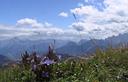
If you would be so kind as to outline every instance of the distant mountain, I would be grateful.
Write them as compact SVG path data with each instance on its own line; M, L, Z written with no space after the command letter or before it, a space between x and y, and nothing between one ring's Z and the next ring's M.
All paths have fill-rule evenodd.
M73 55L81 53L81 51L80 47L77 43L73 42L69 41L71 42L69 42L65 45L57 49L56 48L56 52L66 54L72 54Z
M126 34L120 34L119 36L115 36L108 38L104 40L96 40L98 39L89 40L83 39L78 42L75 42L67 40L56 40L52 39L40 40L33 40L23 39L15 38L8 40L1 40L0 43L0 54L4 54L3 55L13 59L19 58L21 53L24 53L22 52L27 51L31 53L31 52L35 51L39 54L45 54L48 50L48 48L49 44L53 43L54 44L55 42L55 48L57 53L72 55L74 56L83 54L90 53L94 52L97 47L100 48L105 49L109 46L111 45L115 47L122 43L127 43L128 41L128 33L124 33Z
M119 36L115 36L108 38L104 40L99 40L95 39L86 41L88 40L81 40L79 43L69 42L65 45L61 47L56 50L57 52L66 54L77 55L85 54L95 52L96 48L100 48L104 50L105 49L109 47L110 46L116 47L120 45L118 44L128 43L128 33L124 33L126 34L120 34Z
M10 61L11 61L9 58L3 55L0 55L0 67L4 64L9 62Z
M111 43L109 44L115 45L123 43L128 43L128 33L124 33L126 34L121 34L117 36L110 37L106 39L105 40L105 41L109 41Z
M83 39L82 39L77 43L81 45L82 44L87 42L89 40Z
M0 41L0 54L2 54L8 57L13 59L16 58L20 57L21 53L24 53L26 51L30 52L30 53L35 51L39 53L38 54L46 53L48 50L49 43L50 45L52 42L52 45L55 41L55 46L53 47L58 48L64 45L69 41L65 40L58 40L54 41L53 39L39 40L34 40L22 39L24 40L17 38L12 38L14 39Z
M65 45L61 47L56 50L57 52L62 53L63 51L64 54L77 55L85 54L89 53L94 52L96 48L104 48L102 49L107 48L105 47L109 44L105 43L105 41L103 40L89 40L85 42L83 42L80 44L72 42L70 42Z

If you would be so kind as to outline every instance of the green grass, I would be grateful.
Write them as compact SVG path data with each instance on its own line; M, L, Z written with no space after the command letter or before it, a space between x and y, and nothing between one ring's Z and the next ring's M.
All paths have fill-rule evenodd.
M50 68L52 69L51 71L50 82L128 82L128 48L121 48L115 49L109 48L109 49L105 51L97 50L95 54L91 57L87 59L82 58L76 59L68 59L59 63L53 65L52 64ZM17 66L18 67L13 68L9 67L11 68L1 69L0 72L0 82L36 82L35 79L36 76L32 73L30 69L26 70ZM44 82L46 81L41 81Z

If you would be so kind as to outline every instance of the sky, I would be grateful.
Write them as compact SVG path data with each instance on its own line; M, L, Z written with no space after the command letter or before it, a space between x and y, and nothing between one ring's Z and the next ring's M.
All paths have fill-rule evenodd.
M66 27L67 27L67 25L74 21L72 17L66 19L62 17L58 16L58 14L62 12L66 12L68 13L70 12L69 9L74 8L75 8L80 1L83 1L81 0L0 0L0 23L3 24L15 24L17 20L25 18L35 19L41 22L47 22L52 23L57 26Z
M120 34L127 33L128 31L128 0L0 0L0 40L9 39L17 37L23 39L30 39L34 40L41 39L47 39L51 38L56 39L66 39L75 40L95 38L96 39L104 39L112 36L116 36Z

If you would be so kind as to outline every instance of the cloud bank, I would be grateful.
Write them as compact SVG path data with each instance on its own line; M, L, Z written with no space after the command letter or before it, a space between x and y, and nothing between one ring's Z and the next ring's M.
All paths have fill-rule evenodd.
M99 5L104 4L104 8L103 10L99 10L96 6L92 5L93 3L94 5L96 0L85 0L85 2L86 4L88 3L88 5L86 5L84 5L74 9L71 9L71 12L77 14L75 15L79 16L78 22L76 22L72 23L71 27L79 31L79 29L83 29L81 31L87 32L88 35L93 38L102 39L113 36L115 35L115 36L119 34L128 32L128 10L127 12L128 8L128 0L104 0L104 2L103 3L99 3ZM89 5L89 2L90 3L92 4Z
M70 10L70 13L74 13L76 16L78 21L70 24L69 27L65 28L65 29L54 26L54 25L47 22L42 23L34 19L26 18L18 20L16 24L14 25L0 25L0 39L8 39L16 37L30 39L34 40L39 39L62 39L79 40L83 38L86 39L92 38L99 39L104 39L108 37L115 36L128 32L128 0L103 0L105 1L94 3L98 0L85 0L84 3L78 5L81 5L79 7ZM59 14L59 16L68 17L68 14L63 12ZM101 6L102 8L102 9L100 8Z
M41 23L34 19L26 18L18 20L16 24L12 26L8 25L0 25L0 38L3 39L10 39L16 37L26 39L36 40L39 39L63 39L74 40L76 39L77 41L77 37L79 40L79 33L75 30L70 28L66 29L64 29L56 27L49 23L45 22L46 23Z

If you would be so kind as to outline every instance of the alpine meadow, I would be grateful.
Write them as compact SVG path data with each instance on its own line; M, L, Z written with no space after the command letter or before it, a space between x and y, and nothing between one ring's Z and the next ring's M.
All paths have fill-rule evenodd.
M128 0L0 0L0 82L128 82Z

